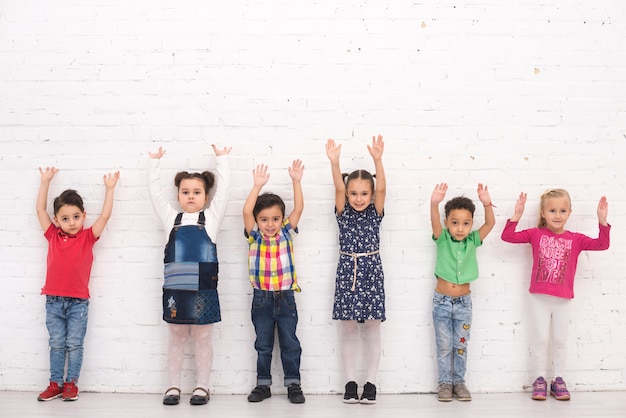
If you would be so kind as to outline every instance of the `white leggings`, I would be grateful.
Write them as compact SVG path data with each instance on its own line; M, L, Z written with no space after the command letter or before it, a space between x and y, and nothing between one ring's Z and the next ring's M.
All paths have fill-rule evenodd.
M347 381L356 381L356 357L358 353L358 322L350 320L341 320L341 327L342 358ZM381 320L366 320L364 325L367 350L367 381L375 385L381 356Z
M168 359L168 365L169 385L172 387L180 387L180 379L185 353L186 344L190 337L193 342L196 366L196 387L201 387L208 390L210 374L212 367L213 356L212 339L212 324L202 325L168 324L169 334Z
M534 323L534 332L531 344L531 358L534 365L535 377L544 376L549 379L561 376L566 369L567 363L567 337L571 314L571 300L543 294L530 294L530 309ZM550 342L552 346L552 352L549 356L548 349Z

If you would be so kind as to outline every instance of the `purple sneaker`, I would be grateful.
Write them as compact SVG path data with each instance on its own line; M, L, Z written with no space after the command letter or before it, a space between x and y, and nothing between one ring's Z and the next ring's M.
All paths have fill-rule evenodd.
M547 383L544 378L540 376L533 383L533 387L532 400L538 400L542 401L547 399Z
M556 379L551 382L550 389L550 395L556 398L555 399L563 401L570 400L570 394L565 383L561 377L557 377Z

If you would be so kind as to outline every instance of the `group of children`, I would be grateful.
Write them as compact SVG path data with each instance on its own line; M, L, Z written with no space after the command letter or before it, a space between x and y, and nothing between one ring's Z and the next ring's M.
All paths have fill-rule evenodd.
M172 207L162 193L158 164L166 151L149 152L149 188L153 206L165 229L163 304L163 320L168 323L169 337L167 366L169 387L162 398L165 405L178 405L181 396L180 379L187 341L193 342L196 365L196 386L188 402L199 406L209 402L209 380L212 367L212 325L221 320L218 292L218 263L216 237L225 211L230 180L229 155L232 149L213 146L217 161L216 174L177 172L174 183L178 191L178 207ZM380 227L384 214L386 182L382 159L385 141L378 135L367 148L374 162L375 175L363 169L344 174L340 168L340 146L330 139L325 143L335 189L335 212L339 233L339 249L332 318L341 322L341 353L346 381L343 403L376 403L376 381L381 354L381 324L386 318L384 278L380 254ZM243 207L244 237L249 244L248 263L252 293L251 316L256 335L257 381L247 400L258 403L271 396L271 362L275 336L277 332L288 400L296 404L305 403L300 376L301 345L296 335L298 316L294 292L300 292L294 261L293 242L304 207L301 182L304 170L302 162L296 159L288 169L293 188L293 210L285 217L285 203L279 195L261 191L269 180L268 166L260 164L253 171L253 185ZM88 283L93 258L92 250L112 213L114 191L120 172L104 175L106 193L101 214L91 228L83 229L86 216L81 197L73 190L67 190L54 200L54 220L46 212L48 189L57 168L40 169L41 181L36 207L38 218L49 244L46 281L41 293L46 295L46 324L49 332L50 384L38 397L39 401L77 399L89 300ZM549 393L560 401L571 397L561 376L565 369L567 331L578 255L582 250L603 250L609 247L608 203L603 196L598 205L599 238L594 238L565 230L565 224L571 212L571 200L565 189L551 189L541 196L538 227L515 231L524 210L527 194L521 193L501 235L505 242L532 244L533 264L530 287L534 337L531 350L537 370L531 399L546 400L548 387L542 363L548 358L547 346L552 345ZM435 286L432 309L438 371L438 401L472 400L464 380L472 319L470 283L479 277L476 251L495 225L494 207L486 185L478 184L477 195L484 208L485 223L474 230L475 203L464 195L446 201L443 226L439 210L447 191L447 183L436 184L430 199L432 238L436 244ZM359 396L356 372L356 357L359 323L365 324L367 378Z

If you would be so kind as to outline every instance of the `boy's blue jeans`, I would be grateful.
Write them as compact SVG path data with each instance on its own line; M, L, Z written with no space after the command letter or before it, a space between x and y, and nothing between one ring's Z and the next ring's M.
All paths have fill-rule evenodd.
M265 291L254 289L251 314L256 334L255 348L258 354L257 363L257 385L269 386L272 384L271 369L272 354L274 345L275 328L277 329L281 358L284 374L284 382L285 386L295 383L300 385L300 374L301 346L296 334L298 318L294 294L293 290L279 291Z
M54 296L47 295L46 300L46 324L49 334L50 366L50 381L56 382L61 386L64 381L65 360L67 354L67 373L66 382L77 381L79 377L83 359L83 345L87 324L89 299Z
M464 376L466 371L467 349L467 343L470 337L472 314L472 305L471 294L457 297L450 297L435 291L433 299L433 321L435 332L437 360L438 364L438 384L445 383L455 384L464 382Z

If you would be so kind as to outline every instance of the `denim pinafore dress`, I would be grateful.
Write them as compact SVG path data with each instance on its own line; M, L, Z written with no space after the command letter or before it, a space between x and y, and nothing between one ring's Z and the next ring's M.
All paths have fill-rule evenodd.
M218 276L218 264L216 246L206 232L204 212L199 212L197 224L181 226L182 212L177 215L164 252L163 320L169 323L202 325L221 321L219 301L217 292Z

